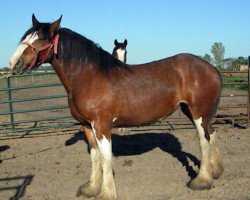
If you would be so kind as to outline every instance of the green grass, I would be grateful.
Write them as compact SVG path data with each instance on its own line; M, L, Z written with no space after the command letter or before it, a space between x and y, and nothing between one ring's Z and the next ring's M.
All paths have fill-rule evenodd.
M239 82L244 82L248 81L248 77L246 76L242 77L244 76L233 76L229 77L223 76L222 79L223 83L231 83L236 82L241 83ZM240 85L225 85L222 87L226 88L237 89L247 91L248 89L248 83L243 83Z

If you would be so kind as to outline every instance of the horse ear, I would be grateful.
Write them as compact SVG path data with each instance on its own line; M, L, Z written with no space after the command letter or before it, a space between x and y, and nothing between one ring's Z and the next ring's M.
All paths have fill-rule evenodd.
M50 25L50 34L52 38L54 34L54 33L58 31L59 30L62 17L62 14L59 19L54 22Z
M118 41L115 39L114 43L116 47L118 45Z
M32 17L32 22L33 26L35 26L40 23L36 18L33 12Z
M127 42L128 43L126 39L124 41L125 46L127 46Z

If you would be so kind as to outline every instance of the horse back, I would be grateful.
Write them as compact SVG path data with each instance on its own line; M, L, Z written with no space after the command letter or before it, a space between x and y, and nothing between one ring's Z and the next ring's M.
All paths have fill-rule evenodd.
M202 99L211 98L211 102L220 95L221 81L219 75L215 68L205 61L191 54L179 54L179 55L161 60L141 65L130 66L131 70L130 72L124 72L119 75L119 73L112 83L115 95L119 106L118 105L117 119L121 119L121 124L129 121L135 123L132 125L139 125L145 123L150 123L155 121L162 117L167 116L173 113L181 101L190 104L202 102ZM208 92L210 95L208 98Z

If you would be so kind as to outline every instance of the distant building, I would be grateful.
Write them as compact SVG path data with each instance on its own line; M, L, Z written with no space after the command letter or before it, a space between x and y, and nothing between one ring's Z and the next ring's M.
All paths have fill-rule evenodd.
M239 68L240 71L248 71L248 65L240 65Z

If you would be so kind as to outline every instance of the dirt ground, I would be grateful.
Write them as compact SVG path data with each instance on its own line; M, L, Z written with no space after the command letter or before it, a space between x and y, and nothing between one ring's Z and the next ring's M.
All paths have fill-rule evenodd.
M189 181L196 174L200 160L200 154L197 135L195 129L181 129L169 131L154 128L128 129L124 132L118 134L114 133L112 138L113 146L115 179L119 200L157 200L202 199L245 200L250 199L250 129L232 129L224 125L218 128L218 145L221 151L225 169L224 173L219 180L214 181L214 186L211 190L199 191L193 191L186 186ZM14 199L27 200L78 200L75 196L77 190L79 186L87 181L90 175L91 165L90 156L88 153L87 146L82 133L76 130L71 134L62 134L58 133L14 139L0 138L0 200Z

